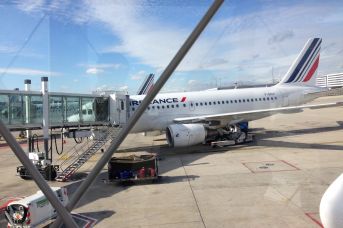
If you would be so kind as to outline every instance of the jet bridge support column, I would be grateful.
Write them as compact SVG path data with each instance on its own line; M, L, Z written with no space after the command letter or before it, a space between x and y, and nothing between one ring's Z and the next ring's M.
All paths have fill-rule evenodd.
M43 105L43 129L44 149L45 154L44 158L44 161L45 165L48 164L50 164L49 157L49 151L48 147L49 139L49 108L48 89L48 77L43 77L41 78L41 82Z
M30 99L32 99L28 96L26 96L25 99L25 123L28 124L29 124L30 120ZM32 131L30 130L26 130L26 134L28 147L27 153L32 152L33 145L32 136ZM31 80L27 79L25 80L24 81L25 87L25 91L30 91L31 89Z

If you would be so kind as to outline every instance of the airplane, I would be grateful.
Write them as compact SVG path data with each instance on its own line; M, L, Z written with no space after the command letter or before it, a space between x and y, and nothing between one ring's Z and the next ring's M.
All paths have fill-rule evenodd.
M320 50L322 41L322 38L311 38L307 42L285 75L278 84L270 87L223 90L214 90L202 91L158 94L145 111L139 120L131 131L131 133L152 131L159 130L165 130L168 144L172 147L190 146L215 140L241 140L246 138L248 130L248 122L270 116L279 113L291 113L300 112L306 108L324 108L342 105L342 102L313 105L304 104L324 95L327 89L315 86L316 80L316 74L319 63ZM134 95L130 97L130 113L132 114L138 107L145 96L143 95Z

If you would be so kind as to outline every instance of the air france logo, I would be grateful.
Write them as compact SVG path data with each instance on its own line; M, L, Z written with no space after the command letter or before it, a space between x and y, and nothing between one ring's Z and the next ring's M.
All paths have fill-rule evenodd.
M182 97L180 101L179 100L178 98L170 98L154 99L151 103L152 105L157 104L170 104L177 103L181 102L182 103L186 102L187 97ZM130 103L131 106L135 106L140 104L141 102L141 100L132 100Z

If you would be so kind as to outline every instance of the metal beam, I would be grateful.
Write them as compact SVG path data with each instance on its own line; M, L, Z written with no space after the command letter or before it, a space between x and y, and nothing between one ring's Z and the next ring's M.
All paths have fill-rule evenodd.
M211 6L192 32L166 68L160 77L157 81L150 93L146 95L142 102L129 120L127 124L120 132L116 140L112 142L110 146L95 166L91 172L72 196L70 201L67 206L67 209L70 211L74 208L90 186L93 182L102 169L107 163L111 158L113 154L117 149L141 116L151 102L169 78L179 64L205 28L211 19L220 7L224 0L215 0ZM58 218L57 219L52 226L56 228L60 225L62 219Z
M20 161L30 173L33 179L44 194L61 217L67 226L68 227L73 227L77 228L76 224L72 218L71 215L61 203L56 196L42 176L30 160L16 140L1 120L0 121L0 133L6 141L10 147Z

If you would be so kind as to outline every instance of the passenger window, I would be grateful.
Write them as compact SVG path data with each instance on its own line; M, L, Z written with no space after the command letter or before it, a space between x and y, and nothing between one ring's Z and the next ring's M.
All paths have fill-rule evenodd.
M230 101L226 100L226 104L229 104L229 102Z
M85 115L87 114L86 110L82 110L82 114Z
M216 102L214 100L213 105L216 105Z
M176 104L176 107L179 108L179 104Z
M267 99L263 98L263 102L264 101Z
M241 100L239 98L239 103L241 103Z
M157 109L160 109L159 105L158 107L157 105Z
M135 108L132 108L132 111L135 111Z
M169 108L169 105L165 106L168 108Z
M186 104L183 104L183 107L186 107Z
M155 109L155 106L152 106L152 109Z
M209 106L210 105L213 103L209 102Z
M196 106L198 106L198 103L196 103Z
M161 106L163 110L164 108L163 104L162 106Z
M207 105L207 102L204 102L204 105ZM201 105L202 105L202 104L201 103Z
M202 104L204 103L200 102L200 106L204 105ZM205 102L205 104L206 104L206 103Z
M277 100L277 97L275 97L275 100Z
M259 98L259 102L260 101L263 99Z
M235 103L237 103L237 100L235 100Z
M224 100L223 102L222 100L222 104L225 104Z
M92 110L88 110L88 115L92 115Z
M241 100L244 102L245 102L245 99Z
M171 108L174 108L174 105L171 105Z

